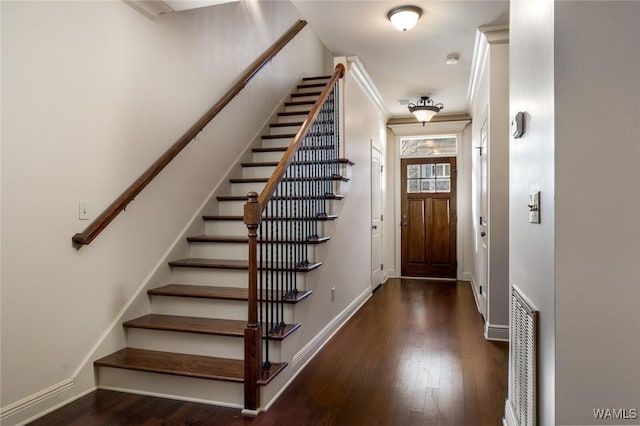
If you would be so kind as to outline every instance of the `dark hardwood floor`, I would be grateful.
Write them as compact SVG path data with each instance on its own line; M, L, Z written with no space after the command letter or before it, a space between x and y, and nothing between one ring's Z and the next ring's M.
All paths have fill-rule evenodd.
M476 309L469 283L399 279L392 279L378 290L308 365L269 410L255 418L241 416L239 410L102 390L96 391L33 422L33 426L64 425L84 426L97 425L279 425L453 425L500 425L506 396L508 343L485 341L482 332L482 320Z

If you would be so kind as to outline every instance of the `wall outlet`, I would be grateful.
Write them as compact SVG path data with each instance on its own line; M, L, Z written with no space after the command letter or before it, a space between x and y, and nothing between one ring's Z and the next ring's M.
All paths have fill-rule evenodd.
M89 207L88 202L79 202L78 207L78 216L79 220L89 220Z
M334 302L335 300L335 287L332 287L331 290L331 302Z

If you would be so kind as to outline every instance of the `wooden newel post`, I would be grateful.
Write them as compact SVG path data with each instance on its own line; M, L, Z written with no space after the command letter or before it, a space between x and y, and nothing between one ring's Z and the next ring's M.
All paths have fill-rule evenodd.
M244 206L244 222L248 229L248 243L249 247L248 260L248 322L244 332L245 342L245 363L244 386L245 410L255 412L259 405L259 388L257 383L261 376L262 364L262 351L261 347L262 339L261 328L258 319L258 267L257 244L257 230L261 221L262 210L258 200L258 194L251 191L248 195L248 201Z

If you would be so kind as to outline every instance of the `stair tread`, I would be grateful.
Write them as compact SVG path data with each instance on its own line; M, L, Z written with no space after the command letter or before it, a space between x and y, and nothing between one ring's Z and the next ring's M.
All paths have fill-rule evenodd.
M302 79L303 81L322 80L327 80L331 78L331 76L329 75L327 76L323 76L307 77L303 77Z
M244 379L244 360L185 354L129 348L125 348L94 362L95 366L118 368L198 378L242 383ZM266 384L285 367L287 363L272 363L269 369L263 371L263 376L258 383L262 385Z
M290 139L295 137L297 135L294 133L290 134L275 134L263 135L262 134L261 139L265 140L282 139Z
M310 105L314 105L316 101L314 100L308 100L306 101L289 101L284 103L285 106L295 106Z
M292 122L286 123L288 122L282 123L270 123L270 125L268 125L272 128L287 127L298 127L302 126L303 122L301 121L299 122Z
M247 288L235 287L228 287L206 286L178 284L170 284L164 286L149 290L147 294L159 296L182 297L200 298L209 299L225 300L248 301L248 292ZM310 291L298 291L284 298L284 303L297 303L313 293Z
M312 96L320 96L322 92L320 91L316 91L312 92L306 92L292 93L291 96L293 98L305 97Z
M289 181L297 182L302 181L325 181L329 180L336 181L341 181L346 182L351 180L341 175L332 175L330 176L321 176L306 178L285 178L282 180L286 182ZM258 177L254 178L235 178L229 179L229 183L264 183L268 182L269 178L263 177Z
M205 215L201 218L206 221L243 221L243 216L235 215ZM313 219L321 221L336 220L338 216L333 214L323 216L315 217ZM307 218L295 217L276 217L275 220L307 220ZM238 201L236 200L219 200L222 201ZM263 218L264 221L269 219Z
M169 266L174 267L208 268L215 269L248 270L248 260L224 259L192 258L186 258L169 262ZM290 264L279 264L272 268L268 268L268 270L293 271L300 272L307 272L317 268L322 264L319 262L313 262L303 266L297 266ZM260 265L258 269L262 269Z
M204 235L197 236L193 236L187 237L187 241L191 243L248 243L248 237L244 236L226 236ZM320 237L316 238L303 240L270 240L264 242L266 243L295 243L318 244L325 243L331 239L328 237ZM262 243L262 239L258 239L258 243Z
M217 196L217 201L239 201L248 200L248 197L245 195L238 195L236 196ZM322 196L317 197L313 197L310 199L343 200L344 196L340 194L327 193ZM293 196L285 196L283 197L277 196L272 198L279 200L286 199L309 199L309 197Z
M265 152L283 152L287 151L288 147L266 147L252 148L252 152L256 153ZM329 150L335 147L332 145L312 145L310 146L305 146L298 148L301 150Z
M212 318L193 317L170 315L149 314L126 322L122 325L129 328L137 328L170 331L194 333L235 337L244 337L244 332L247 322L246 320L236 320ZM270 338L277 340L282 340L300 327L299 323L295 324L285 324L283 328L276 332L270 333ZM263 335L266 334L267 327L263 327Z
M278 165L278 162L274 161L268 162L245 162L241 163L242 167L274 167ZM341 158L337 160L326 161L322 163L336 163L351 165L356 164L345 158ZM306 162L294 162L291 164L310 164L315 162L308 161Z
M283 112L279 112L278 111L277 116L281 117L294 116L307 116L310 112L310 110L306 111L297 111Z
M326 87L326 82L322 82L324 83L305 83L297 85L298 90L299 89L310 88Z

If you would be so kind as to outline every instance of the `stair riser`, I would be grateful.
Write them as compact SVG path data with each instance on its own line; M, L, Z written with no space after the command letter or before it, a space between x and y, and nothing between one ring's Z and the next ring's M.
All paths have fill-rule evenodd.
M269 178L272 174L275 169L275 166L263 166L259 167L243 167L242 178Z
M284 138L270 139L263 139L262 142L262 147L265 148L288 148L291 143L293 142L293 138L291 137L282 137Z
M179 297L154 297L152 301L152 310L154 314L183 316L202 317L215 317L221 319L226 319L246 321L248 317L247 310L247 301L222 300ZM285 323L295 323L295 304L285 304L283 314Z
M132 348L163 351L168 352L238 359L244 359L244 337L221 336L158 330L140 329L128 329L127 334L128 347ZM269 357L271 362L280 362L280 348L281 342L271 340L269 344Z
M244 398L243 383L226 382L172 375L105 367L98 367L98 379L99 387L115 389L137 393L142 393L168 397L176 396L180 399L186 399L206 401L213 404L242 407Z
M279 187L283 194L292 195L299 195L301 190L310 188L318 191L321 193L328 192L337 193L339 194L341 189L340 185L341 181L335 181L329 182L325 181L299 182L285 182ZM260 194L267 182L246 182L241 183L231 183L231 195L236 196L246 196L249 192L254 191ZM327 190L327 183L329 184Z
M300 128L300 126L298 125L291 125L293 126L279 127L272 127L270 130L270 134L273 135L292 134L296 134ZM302 121L304 120L300 120L298 121Z
M315 102L318 98L320 96L309 94L311 95L301 96L291 97L291 101L313 101ZM312 93L317 92L321 92L321 88L318 88L314 91L307 91ZM302 92L300 93L305 93L303 92Z
M207 221L205 225L205 231L206 235L227 236L247 236L247 227L240 221ZM327 223L324 221L318 221L317 227L318 229L318 235L322 236L327 235L325 231ZM332 201L328 203L327 208L331 211L331 205Z
M310 111L313 106L314 105L294 105L290 106L286 106L284 110L286 112L299 112Z
M245 270L230 270L220 269L198 268L173 268L172 269L172 282L187 283L193 285L212 285L225 287L232 287L245 286L248 281L248 272ZM296 274L296 280L298 289L305 290L305 277L306 273L300 272Z
M306 116L307 115L301 115L295 114L297 115L285 116L278 116L277 121L279 123L284 123L301 122L305 120Z
M231 194L229 195L236 196L244 196L251 192L255 192L260 193L266 184L266 182L249 182L245 183L231 183Z
M252 160L254 162L279 162L282 157L284 153L283 151L277 151L275 152L257 152L253 153Z
M159 330L139 329L127 329L127 346L131 348L154 350L168 352L238 359L243 359L243 338L237 337L223 336L176 332Z
M323 87L305 87L303 88L298 88L296 89L296 93L320 92L323 90ZM309 84L327 84L325 83L329 80L315 80L312 82L306 83Z
M193 243L190 245L191 257L198 258L223 259L229 259L248 260L248 244L232 243ZM269 248L277 251L287 258L293 250L293 254L297 248L292 245L278 244L269 244ZM316 257L315 248L314 244L307 246L309 261L315 261Z

